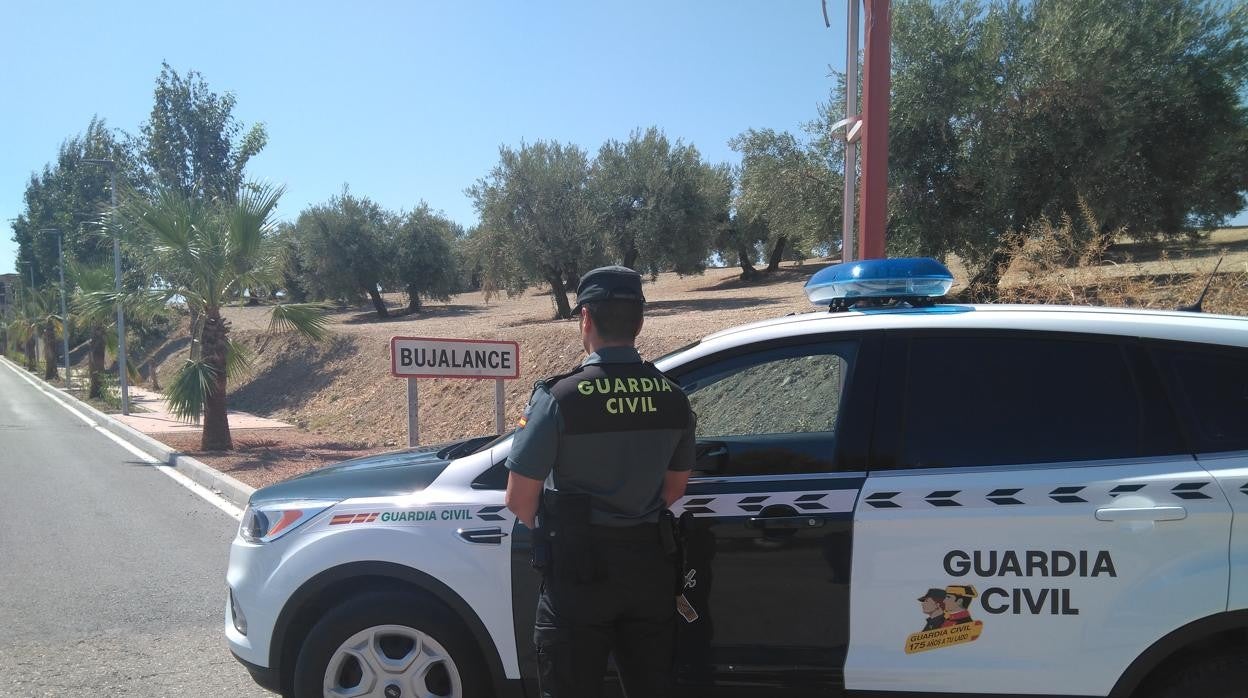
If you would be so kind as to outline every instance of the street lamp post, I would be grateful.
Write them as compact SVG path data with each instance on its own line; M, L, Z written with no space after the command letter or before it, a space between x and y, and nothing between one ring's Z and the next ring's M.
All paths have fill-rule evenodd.
M35 267L34 262L17 262L17 281L21 281L21 266L26 265L26 271L30 271L30 291L31 293L35 291ZM22 297L25 297L25 293L22 293Z
M56 228L41 229L41 232L52 232L57 235L59 268L63 346L63 355L65 374L65 384L68 389L70 381L70 367L68 341L70 326L69 318L67 312L65 283L64 276L63 238L62 231Z
M118 296L116 307L118 342L118 377L121 400L122 415L129 415L129 400L126 368L127 364L127 355L125 339L125 319L121 300ZM83 159L84 163L106 166L110 169L110 205L112 212L116 215L117 166L115 161L106 159ZM115 283L115 290L119 295L121 291L121 270L119 237L120 233L114 220L113 250Z

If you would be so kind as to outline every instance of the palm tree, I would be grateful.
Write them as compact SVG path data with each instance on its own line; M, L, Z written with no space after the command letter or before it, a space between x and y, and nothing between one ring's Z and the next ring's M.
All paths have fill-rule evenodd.
M31 299L29 305L30 317L38 336L43 341L44 367L44 379L50 381L58 378L58 339L64 330L64 319L60 313L58 291L53 288L34 289L30 294Z
M89 398L102 398L102 377L105 372L106 354L111 352L115 357L117 348L115 304L106 301L108 292L114 285L112 268L107 266L92 267L74 264L69 267L75 288L71 306L71 317L75 325L86 328L89 336ZM125 313L130 319L138 316L151 317L164 311L164 304L147 297L125 296ZM129 364L126 369L129 376L137 378L137 374Z
M28 295L21 304L15 305L13 315L8 324L8 331L13 343L19 347L24 356L26 369L32 372L36 371L36 341L38 334L38 328L34 319L34 314Z
M228 324L221 314L222 307L249 289L260 291L277 287L282 279L273 213L284 188L245 184L235 202L210 204L172 190L163 191L151 198L130 195L116 213L113 224L140 237L151 248L150 267L162 289L145 293L149 303L154 295L163 303L181 301L200 320L193 341L200 345L200 353L187 360L167 389L166 396L175 415L189 421L203 417L202 450L230 450L232 446L226 407L227 378L248 365L245 350L228 338ZM326 320L319 307L308 304L275 305L268 331L295 331L317 341L326 333ZM99 299L116 301L116 294L91 294Z

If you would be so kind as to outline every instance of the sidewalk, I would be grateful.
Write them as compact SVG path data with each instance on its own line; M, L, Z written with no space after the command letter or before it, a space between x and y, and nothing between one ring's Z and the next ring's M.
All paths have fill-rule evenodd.
M131 409L131 415L112 414L113 418L145 434L174 433L200 433L201 424L181 421L171 413L163 395L147 389L131 386L129 390ZM229 410L227 414L231 431L250 429L269 429L294 428L291 424L261 417L241 411Z

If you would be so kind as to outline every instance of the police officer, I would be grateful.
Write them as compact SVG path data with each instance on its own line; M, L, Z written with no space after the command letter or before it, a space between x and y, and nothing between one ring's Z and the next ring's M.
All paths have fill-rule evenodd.
M972 600L978 596L978 592L973 585L950 585L945 588L946 596L942 603L947 617L941 627L950 627L974 622L969 610Z
M926 615L926 620L922 631L928 631L938 629L944 625L946 618L944 607L944 602L947 596L946 590L938 588L929 588L925 594L917 599L920 603L922 612Z
M674 654L676 565L667 508L683 495L695 459L694 418L685 395L652 365L642 361L634 345L642 324L644 300L639 273L621 266L593 269L580 280L576 309L586 360L574 371L537 383L506 462L510 471L506 504L535 534L535 564L544 573L534 636L538 657L541 694L544 698L592 698L601 694L608 655L613 652L624 690L630 698L658 698L669 694Z

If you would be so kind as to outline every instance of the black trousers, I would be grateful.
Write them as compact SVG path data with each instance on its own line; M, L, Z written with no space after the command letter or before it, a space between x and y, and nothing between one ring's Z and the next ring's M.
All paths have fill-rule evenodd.
M642 525L622 531L593 530L587 550L578 550L577 555L592 555L592 562L568 559L574 555L558 546L552 552L552 567L545 573L537 608L534 639L538 656L540 688L542 698L596 698L602 694L607 658L613 652L625 693L631 698L661 698L671 693L675 643L675 560L663 551L656 525ZM585 570L593 570L593 580L585 581Z

